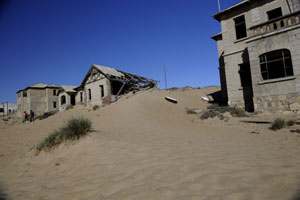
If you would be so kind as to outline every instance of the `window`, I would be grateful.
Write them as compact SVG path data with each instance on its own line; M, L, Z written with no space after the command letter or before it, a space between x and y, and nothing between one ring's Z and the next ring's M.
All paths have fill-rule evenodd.
M53 96L56 96L56 90L54 88L53 92Z
M66 98L63 94L63 96L61 96L61 105L67 104L66 103Z
M84 93L80 92L80 102L83 102L83 94Z
M242 38L247 37L247 33L246 26L245 18L244 16L240 16L240 17L234 19L235 23L236 34L236 38L237 40Z
M104 86L102 85L100 85L100 88L101 98L105 97L104 96Z
M294 76L293 71L291 56L290 51L286 49L279 49L281 50L277 50L263 54L259 57L260 60L260 64L262 79L265 80L278 78L290 76Z
M0 112L3 113L4 112L4 108L0 108Z
M27 97L27 92L25 90L23 93L23 97Z
M56 102L53 102L53 108L56 108Z
M277 8L267 12L268 18L270 20L277 18L282 16L282 11L280 6L279 8Z
M89 96L89 100L91 100L91 89L88 89Z

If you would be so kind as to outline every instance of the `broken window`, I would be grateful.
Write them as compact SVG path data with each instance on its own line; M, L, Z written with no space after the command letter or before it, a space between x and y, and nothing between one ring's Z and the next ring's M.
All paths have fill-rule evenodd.
M23 97L27 97L27 92L25 90L23 93Z
M53 108L56 108L56 102L53 102Z
M53 92L53 96L56 96L56 90L54 88Z
M105 97L104 96L104 86L102 85L100 85L100 90L101 98Z
M61 95L61 105L62 105L66 104L66 98L64 94L62 97Z
M80 92L80 102L83 102L83 92Z
M290 51L286 49L281 49L279 50L272 51L261 55L259 58L260 58L260 64L262 79L265 80L278 78L290 76L294 76L293 71L291 56Z
M237 18L234 19L235 23L236 35L236 39L240 39L246 37L247 37L247 35L246 24L244 15L242 16L241 16Z
M89 99L90 101L92 97L91 96L91 89L88 89Z
M280 6L279 8L277 8L267 12L268 18L270 20L277 18L282 16L282 10Z

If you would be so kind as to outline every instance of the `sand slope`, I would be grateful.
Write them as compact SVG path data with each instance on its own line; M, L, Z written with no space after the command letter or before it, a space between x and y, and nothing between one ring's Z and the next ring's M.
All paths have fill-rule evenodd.
M234 118L227 122L216 119L200 121L196 115L186 115L185 108L205 108L208 104L200 100L201 96L219 89L212 87L197 90L177 91L147 91L134 95L127 95L115 103L95 111L90 111L85 108L79 108L56 115L44 120L24 124L20 123L1 130L0 151L4 156L0 157L0 184L9 199L103 199L111 200L116 199L124 200L161 199L233 200L248 199L296 200L297 194L300 190L300 135L290 133L287 129L277 132L270 131L267 124L245 124ZM59 127L68 119L75 116L86 116L93 121L94 132L88 136L75 143L61 146L49 153L42 153L37 156L29 149L36 144L50 132ZM166 95L179 99L179 104L173 104L163 100ZM256 130L259 134L250 134Z

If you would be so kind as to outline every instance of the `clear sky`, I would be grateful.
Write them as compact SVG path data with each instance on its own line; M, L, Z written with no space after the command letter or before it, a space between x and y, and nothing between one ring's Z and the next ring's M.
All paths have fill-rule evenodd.
M219 80L217 49L216 42L209 38L220 31L220 24L210 16L218 12L218 4L216 0L70 0L0 0L0 68L1 72L0 85L0 103L5 101L16 102L16 91L38 82L51 83L62 85L79 85L92 64L97 64L111 67L150 78L160 81L158 88L164 88L164 71L162 67L166 66L168 87L181 87L185 86L200 87L212 85L220 85ZM220 0L222 9L241 1L239 0Z

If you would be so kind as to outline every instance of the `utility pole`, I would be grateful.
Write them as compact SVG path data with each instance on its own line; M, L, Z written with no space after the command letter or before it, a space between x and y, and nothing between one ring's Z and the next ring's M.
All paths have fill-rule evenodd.
M7 106L7 117L9 113L8 105L8 101L6 102Z
M164 70L165 84L165 89L167 89L167 82L166 71L166 67L164 65Z
M219 12L221 11L220 0L218 0L218 4Z

